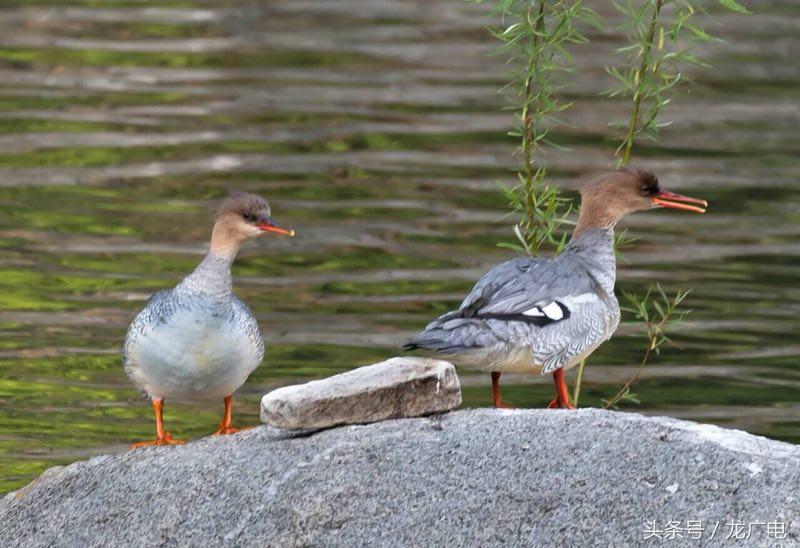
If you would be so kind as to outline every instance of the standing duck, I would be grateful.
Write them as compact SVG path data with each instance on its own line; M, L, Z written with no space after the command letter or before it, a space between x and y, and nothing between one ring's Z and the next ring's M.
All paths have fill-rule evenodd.
M152 399L156 422L156 438L133 446L182 444L163 429L163 407L165 399L192 400L224 399L224 415L214 434L230 434L238 431L232 424L231 406L233 394L261 362L264 355L264 343L256 320L246 305L232 294L231 266L241 245L245 242L267 232L294 236L294 231L281 228L272 222L269 205L263 198L252 194L234 193L224 201L216 214L209 251L197 268L174 288L155 293L129 327L123 349L125 371L134 384Z
M519 257L496 266L481 278L457 310L445 314L432 322L405 346L406 350L421 348L435 351L447 356L458 365L491 373L494 407L506 407L500 398L499 380L502 372L552 374L555 382L555 398L548 407L573 409L564 380L564 370L575 366L613 335L620 321L620 308L614 293L616 266L614 247L614 226L626 215L636 211L663 207L703 213L708 202L662 190L655 175L645 170L621 169L598 177L580 189L581 205L578 221L570 241L562 253L552 258Z

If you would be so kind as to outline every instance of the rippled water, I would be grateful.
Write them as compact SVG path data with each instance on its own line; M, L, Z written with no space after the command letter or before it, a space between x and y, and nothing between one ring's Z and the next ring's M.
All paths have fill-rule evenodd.
M459 1L301 1L277 3L176 1L154 9L139 1L27 2L8 0L0 15L0 492L24 484L48 466L126 447L129 442L152 436L151 409L125 379L118 354L127 324L151 292L175 284L204 254L213 202L232 188L260 193L271 199L276 218L299 231L296 239L264 238L244 249L235 267L236 289L260 320L269 346L267 359L240 392L234 408L239 423L257 424L259 395L278 385L324 376L394 355L398 345L434 316L456 305L484 270L512 254L494 245L511 233L496 181L512 181L514 143L504 135L511 121L496 90L504 83L506 66L486 53L494 46L485 30L484 8ZM696 88L667 109L674 121L659 144L639 147L636 161L656 171L665 187L706 198L713 204L705 217L660 211L635 215L625 224L639 238L620 264L620 290L641 290L657 279L669 290L693 287L690 318L675 336L678 345L654 361L635 390L643 403L629 408L734 426L779 439L800 442L800 319L800 195L797 127L800 122L800 6L790 0L759 3L754 16L713 12L707 27L729 41L702 48L714 70L696 74ZM613 145L606 124L625 108L597 96L610 85L603 71L618 35L593 35L593 46L580 48L575 103L559 136L573 151L551 153L553 181L566 184L612 164ZM595 406L633 372L644 346L632 329L626 326L590 359L582 403ZM223 406L167 403L166 421L177 437L197 438L214 430ZM541 407L551 398L551 379L507 376L504 398L516 406ZM466 406L489 406L488 377L463 374Z

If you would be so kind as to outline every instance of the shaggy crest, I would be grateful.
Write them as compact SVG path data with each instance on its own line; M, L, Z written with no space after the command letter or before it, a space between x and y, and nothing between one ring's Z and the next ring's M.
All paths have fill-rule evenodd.
M254 222L263 217L268 217L270 214L270 208L268 202L263 198L258 195L234 191L221 204L216 214L217 218L230 213L241 217L250 222Z

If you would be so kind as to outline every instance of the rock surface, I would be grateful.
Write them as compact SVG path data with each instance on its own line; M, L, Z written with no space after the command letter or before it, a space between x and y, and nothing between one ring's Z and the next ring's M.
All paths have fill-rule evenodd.
M421 358L396 357L379 363L362 367L331 377L302 384L283 387L266 394L261 401L261 417L263 422L275 427L290 430L324 428L347 424L362 424L397 418L422 416L456 409L461 403L461 393L460 384L453 365L445 361Z
M0 546L286 546L309 545L379 546L565 546L640 546L651 521L661 530L671 521L703 520L704 538L691 544L729 545L727 522L783 522L788 536L783 542L767 538L766 525L756 526L749 540L735 540L735 546L798 545L800 530L800 448L731 430L668 419L589 409L577 411L483 409L460 411L441 416L349 426L298 437L264 426L232 436L209 438L183 446L144 449L73 464L0 501ZM714 541L709 529L719 522Z

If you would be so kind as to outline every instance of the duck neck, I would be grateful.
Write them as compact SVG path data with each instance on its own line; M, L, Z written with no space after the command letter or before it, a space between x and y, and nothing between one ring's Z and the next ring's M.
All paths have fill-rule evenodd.
M214 224L211 237L209 254L213 254L217 256L227 258L232 263L236 256L243 242L241 238L237 236L236 230L225 220L221 220Z
M231 296L232 289L232 279L231 268L233 257L222 255L210 251L192 273L183 280L176 288L179 291L190 293L201 293L223 301Z
M614 249L614 233L613 226L605 228L590 228L580 231L576 229L564 252L570 254L579 260L595 279L607 295L613 295L616 276L616 259Z
M222 300L229 298L232 291L232 280L231 267L241 244L224 225L217 223L213 229L210 248L206 256L191 274L184 279L177 287L178 290L195 293L201 293Z
M595 194L585 194L582 198L578 221L573 233L573 239L587 231L594 229L613 229L621 217L620 212L610 202Z

